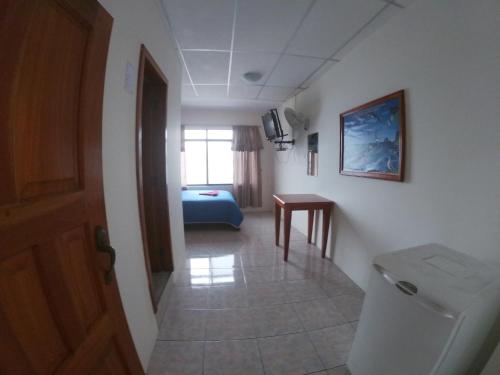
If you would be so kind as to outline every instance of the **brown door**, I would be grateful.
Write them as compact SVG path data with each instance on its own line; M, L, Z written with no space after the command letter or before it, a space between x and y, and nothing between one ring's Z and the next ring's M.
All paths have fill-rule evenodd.
M102 185L101 150L101 126L104 74L112 17L94 0L2 0L0 8L0 309L0 373L7 375L42 374L102 375L143 374L142 369L130 336L113 273L109 273L112 250L106 243L105 231L99 251L95 239L96 227L106 227Z
M150 283L150 289L155 309L166 281L166 273L173 271L167 191L166 170L166 123L167 81L162 72L144 46L142 46L139 67L137 122L138 187L142 230L146 262Z

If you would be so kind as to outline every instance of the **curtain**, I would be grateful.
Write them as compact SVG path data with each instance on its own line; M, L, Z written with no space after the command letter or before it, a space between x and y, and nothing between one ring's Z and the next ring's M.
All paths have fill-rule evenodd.
M240 207L262 207L262 191L261 170L260 151L263 147L261 137L258 126L233 126L233 140L232 144L233 158L233 190L237 201Z
M181 159L180 157L181 163L181 185L183 189L187 188L187 177L186 172L185 151L185 126L181 124Z

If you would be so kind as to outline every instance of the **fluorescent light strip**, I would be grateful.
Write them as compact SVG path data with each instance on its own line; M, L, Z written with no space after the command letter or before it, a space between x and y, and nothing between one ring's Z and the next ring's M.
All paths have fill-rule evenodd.
M234 0L233 19L232 29L231 42L230 48L229 63L228 71L227 86L227 90L226 95L229 96L230 82L232 66L233 49L234 47L235 31L237 14L238 4L238 0Z

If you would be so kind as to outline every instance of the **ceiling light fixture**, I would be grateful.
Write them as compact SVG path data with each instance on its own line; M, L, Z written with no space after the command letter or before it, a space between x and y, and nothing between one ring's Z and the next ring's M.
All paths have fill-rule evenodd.
M244 80L249 83L255 83L259 81L262 77L262 73L261 73L257 71L251 71L243 74L243 80Z

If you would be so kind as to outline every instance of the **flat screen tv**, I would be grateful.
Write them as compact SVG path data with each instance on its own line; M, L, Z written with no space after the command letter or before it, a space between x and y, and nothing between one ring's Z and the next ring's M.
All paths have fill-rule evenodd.
M283 130L282 130L277 110L275 109L271 109L266 113L262 116L262 120L265 133L267 140L271 141L277 138L283 138Z

